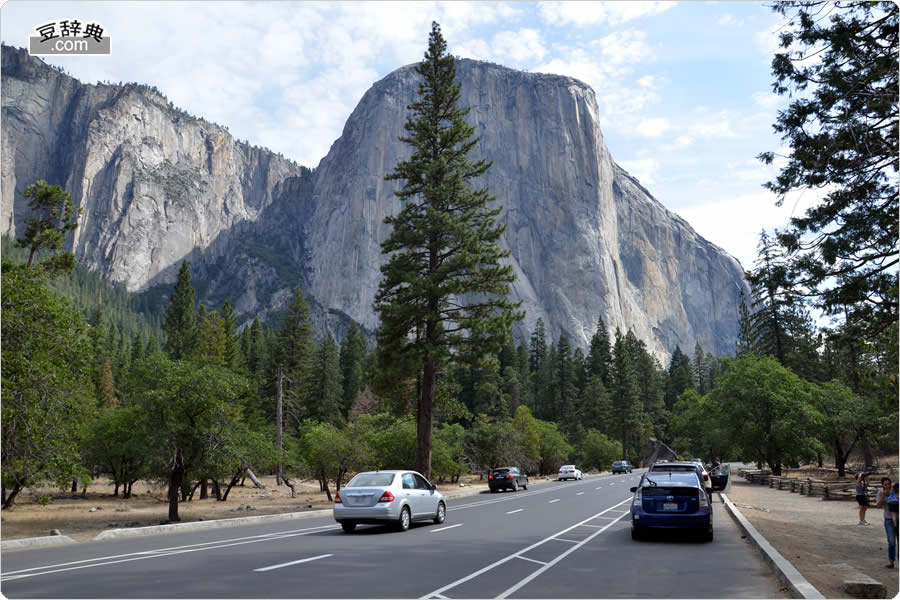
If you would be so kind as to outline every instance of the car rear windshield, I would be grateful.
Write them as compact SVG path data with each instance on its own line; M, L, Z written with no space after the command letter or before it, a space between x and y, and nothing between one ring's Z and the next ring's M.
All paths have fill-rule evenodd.
M662 465L654 465L651 471L675 471L692 472L696 472L697 468L695 466L681 465L669 465L666 464Z
M509 473L509 469L498 469L493 471L493 476L498 476L505 475Z
M354 477L345 487L386 487L391 485L395 474L391 473L362 473Z
M664 487L660 486L652 487L642 487L642 495L645 497L657 497L661 496L665 497L669 496L678 497L696 497L698 494L698 488L690 487Z

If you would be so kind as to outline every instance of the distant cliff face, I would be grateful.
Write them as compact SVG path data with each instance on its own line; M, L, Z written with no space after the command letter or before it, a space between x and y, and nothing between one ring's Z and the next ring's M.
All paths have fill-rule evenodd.
M504 209L501 218L507 227L503 240L518 278L512 292L528 312L525 321L518 325L521 340L542 317L554 342L564 332L577 344L586 347L601 314L610 329L631 329L663 358L678 344L687 349L698 339L705 349L722 354L733 352L739 295L747 287L737 261L695 233L686 222L667 210L612 160L597 123L598 110L593 90L572 78L520 72L484 62L458 60L457 76L462 85L461 105L472 108L467 119L481 138L471 157L493 160L493 167L477 183L490 189ZM390 232L382 219L401 207L393 192L399 185L383 179L411 150L398 140L417 92L418 76L410 65L378 81L364 96L315 174L313 213L304 231L310 255L309 291L324 305L337 307L370 328L377 323L371 306L380 277L380 244Z
M301 176L300 166L269 151L237 142L224 128L190 116L172 107L161 95L140 86L85 85L28 56L26 51L2 48L2 111L2 183L3 205L0 214L0 232L16 233L28 211L23 188L39 178L62 185L84 210L71 247L79 261L103 272L133 289L141 289L197 249L209 249L218 237L242 222L254 222L278 197L281 187L288 179Z
M235 141L224 128L176 111L160 95L139 86L84 85L20 51L3 47L2 201L0 232L13 232L25 216L24 186L39 178L62 184L85 211L72 243L77 259L136 289L173 281L179 261L189 258L201 298L216 306L228 295L246 318L284 308L294 286L300 285L318 311L319 326L336 332L349 315L371 331L378 324L372 305L383 262L380 245L389 232L383 218L400 210L395 183L383 179L411 150L398 140L417 90L417 75L411 66L398 69L371 87L348 120L342 134L313 174L274 153ZM458 60L457 73L468 118L481 138L471 157L492 160L494 165L478 183L489 188L504 209L500 217L507 227L503 240L518 278L512 292L528 314L517 327L519 340L528 336L540 316L554 342L562 332L585 347L601 314L610 329L632 330L662 359L678 344L690 349L696 341L717 355L733 352L739 294L746 286L738 262L696 234L685 221L668 211L612 160L600 134L594 92L582 82L565 77L525 73L482 62Z

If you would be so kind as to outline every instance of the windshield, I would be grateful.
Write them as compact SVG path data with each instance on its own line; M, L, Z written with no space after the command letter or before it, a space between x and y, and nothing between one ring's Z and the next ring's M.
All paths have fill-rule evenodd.
M394 473L361 473L354 477L345 487L386 487L390 485L394 477Z

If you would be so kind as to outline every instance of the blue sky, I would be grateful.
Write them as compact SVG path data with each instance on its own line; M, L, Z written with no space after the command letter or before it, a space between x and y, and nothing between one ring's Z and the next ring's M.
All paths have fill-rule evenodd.
M699 233L751 267L760 230L784 226L791 215L801 214L817 195L813 191L793 193L779 209L773 196L760 186L777 172L754 158L762 151L788 152L770 127L786 100L772 95L770 65L782 19L762 2L362 2L41 2L12 0L0 7L0 32L5 43L23 47L36 25L68 18L101 22L112 41L111 57L43 57L84 81L135 81L156 85L172 102L194 114L227 126L236 137L279 152L311 168L323 158L361 97L372 84L398 67L421 60L432 20L440 22L451 54L495 62L512 68L573 76L589 84L596 92L603 135L613 158L643 183L660 202L686 219Z

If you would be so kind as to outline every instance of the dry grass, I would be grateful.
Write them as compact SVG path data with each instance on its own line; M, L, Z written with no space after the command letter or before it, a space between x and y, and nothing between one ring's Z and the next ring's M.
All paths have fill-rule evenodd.
M157 525L168 517L168 505L165 487L139 482L134 484L132 498L112 497L114 487L108 480L98 479L91 484L84 499L79 493L74 495L51 488L36 488L24 491L18 496L12 509L4 511L0 537L3 541L50 535L51 529L57 529L62 534L79 541L91 540L106 529ZM276 485L274 476L259 478L265 488L257 490L247 478L245 487L234 486L225 502L216 501L211 489L209 499L199 500L199 488L195 493L193 501L180 503L179 514L183 522L327 509L332 506L316 481L295 482L297 497L291 499L289 487ZM482 483L477 475L467 475L460 479L469 486L486 486L486 480ZM460 490L460 484L438 484L439 489L445 493ZM51 495L51 503L45 506L39 504L34 500L41 495Z

